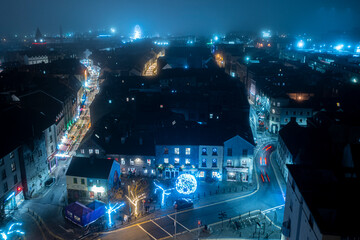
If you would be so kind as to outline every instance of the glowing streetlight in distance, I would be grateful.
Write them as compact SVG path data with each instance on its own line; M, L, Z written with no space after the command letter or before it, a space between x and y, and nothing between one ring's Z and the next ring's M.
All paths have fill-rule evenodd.
M297 44L298 49L299 48L303 48L305 44L304 44L303 40L300 40Z
M115 33L116 31L116 29L112 27L113 28L110 28L111 33Z

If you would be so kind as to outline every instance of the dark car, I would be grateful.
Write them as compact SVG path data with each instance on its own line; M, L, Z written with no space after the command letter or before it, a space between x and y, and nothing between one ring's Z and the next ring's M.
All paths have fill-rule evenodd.
M174 202L174 208L177 210L193 207L193 201L191 199L187 198L181 198L183 199L179 199Z
M53 177L50 178L45 182L45 186L48 187L52 186L55 182L55 178Z

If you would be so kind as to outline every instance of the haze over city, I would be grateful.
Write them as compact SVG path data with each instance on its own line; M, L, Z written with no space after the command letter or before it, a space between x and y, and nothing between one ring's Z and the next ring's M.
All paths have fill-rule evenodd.
M358 30L360 26L360 17L358 13L360 6L359 1L353 0L305 0L301 1L267 0L252 1L248 0L199 0L195 1L189 0L176 1L162 0L153 1L141 0L128 1L120 0L92 1L79 0L75 1L70 0L56 1L34 0L34 1L19 0L15 1L3 1L1 9L7 9L0 15L0 34L16 34L33 32L38 26L43 32L52 33L58 33L58 29L61 25L65 32L84 32L88 30L107 29L114 26L122 34L127 34L138 23L147 34L207 34L215 32L224 33L231 31L259 31L263 29L271 29L276 32L283 32L296 34L305 33L320 34L332 31L351 31Z
M237 239L310 240L360 240L358 192L360 181L360 0L305 0L301 1L279 0L131 0L60 0L14 0L1 2L0 17L0 240L47 240L51 239L152 240Z

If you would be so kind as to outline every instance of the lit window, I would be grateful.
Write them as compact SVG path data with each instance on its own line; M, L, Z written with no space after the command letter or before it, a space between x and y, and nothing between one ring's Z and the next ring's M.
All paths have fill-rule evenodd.
M190 148L186 148L185 154L188 155L190 155L191 151L191 149Z
M144 173L147 174L148 170L146 169L145 168Z
M185 163L186 165L190 165L190 159L186 158L188 159L185 159Z
M175 158L174 160L174 164L179 164L180 163L179 158Z
M202 167L206 167L207 166L206 163L206 159L202 159Z
M147 164L150 165L151 165L151 159L147 159Z
M203 178L205 175L204 171L200 171L199 173L199 177Z
M93 154L93 149L89 149L89 154Z
M121 158L121 164L123 165L127 164L125 162L125 159L123 158Z
M203 147L202 150L202 155L207 155L207 151L206 147Z
M212 154L213 156L217 156L217 148L215 147L213 148L212 149Z
M227 166L231 167L232 165L232 160L228 159L230 160L227 160Z
M169 158L164 158L164 163L168 164L169 162Z
M15 162L12 162L11 165L11 169L13 173L16 169L16 165Z
M218 175L219 174L215 171L212 172L212 177L217 177Z
M217 167L217 160L215 157L212 161L212 167Z
M242 159L241 162L242 167L243 166L247 166L247 162L246 159Z
M95 154L99 154L99 149L95 149Z
M130 165L134 165L134 160L130 159Z
M174 148L174 154L179 155L179 148Z
M84 149L82 149L80 150L81 154L84 154L85 153Z

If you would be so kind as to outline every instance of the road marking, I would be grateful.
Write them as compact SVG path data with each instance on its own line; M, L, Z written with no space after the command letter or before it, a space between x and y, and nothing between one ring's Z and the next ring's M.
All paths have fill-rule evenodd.
M168 234L168 235L172 237L173 236L158 224L152 220L150 221L153 223L157 226L162 230Z
M175 222L184 228L184 229L190 232L190 229L189 229L182 224L178 221ZM174 221L175 221L175 219L168 215L167 217L168 217Z
M152 239L157 240L156 238L149 233L142 227L138 224L136 225L141 229L152 238Z
M31 214L27 213L34 221L40 230L43 238L44 240L48 239L45 237L45 235L41 227L38 222Z

